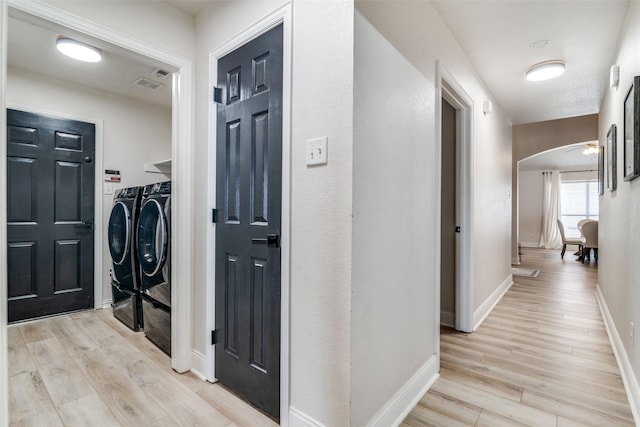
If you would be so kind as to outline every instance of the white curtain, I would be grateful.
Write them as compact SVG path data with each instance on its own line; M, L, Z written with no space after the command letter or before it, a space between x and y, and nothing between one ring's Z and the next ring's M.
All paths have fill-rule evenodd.
M557 221L560 217L560 173L557 171L547 171L543 173L543 217L541 235L539 243L539 247L550 249L558 249L562 247L562 239L558 227Z

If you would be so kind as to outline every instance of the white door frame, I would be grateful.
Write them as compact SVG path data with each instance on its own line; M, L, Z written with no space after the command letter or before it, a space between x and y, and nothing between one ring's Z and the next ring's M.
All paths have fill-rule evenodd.
M193 159L194 141L192 125L193 103L193 65L191 60L125 35L63 10L56 8L54 4L23 0L6 0L3 4L25 13L38 17L86 34L137 54L172 66L178 70L174 75L172 110L172 176L173 200L171 226L178 238L172 240L172 283L185 286L172 286L172 368L179 372L188 371L191 367L191 299L193 282L192 253L193 226L191 221L193 208ZM3 232L0 236L0 253L1 261L6 267L6 236ZM2 158L6 158L6 134L0 142ZM6 88L6 81L3 81L0 90L4 95ZM3 184L0 197L6 197L6 188ZM4 25L4 40L6 44L6 25ZM6 289L6 283L1 282L1 289ZM6 61L2 72L6 75ZM5 24L7 12L5 8L4 12ZM3 331L7 325L1 324ZM0 172L7 170L3 166Z
M0 426L9 426L8 407L8 370L7 339L7 274L0 274ZM7 66L6 62L7 42L7 18L8 10L5 0L0 0L0 160L0 177L7 177L6 158L6 82ZM6 209L0 209L0 271L7 272L7 244ZM0 200L7 201L7 190L6 179L0 179Z
M456 220L461 229L456 241L456 281L455 285L456 301L455 326L457 330L465 332L473 332L473 289L472 285L473 257L472 245L473 227L473 168L473 100L451 74L444 69L438 60L436 67L436 134L437 138L435 166L437 195L437 201L441 196L441 173L442 115L440 99L445 98L456 110L456 157L457 181ZM436 211L436 263L436 283L440 284L441 274L440 270L441 220L438 204ZM437 289L436 311L437 320L436 327L440 326L440 285ZM439 349L439 328L437 334L436 348Z
M289 413L289 371L290 289L290 208L291 186L291 67L291 54L292 50L291 37L291 6L285 5L247 28L239 34L210 52L209 57L209 123L208 136L209 146L208 168L209 174L207 188L209 211L216 207L216 145L217 107L213 101L213 88L217 83L217 60L278 25L283 23L283 63L282 126L282 208L281 231L281 343L280 356L281 360L280 391L280 421L282 425L288 425ZM208 262L206 274L206 317L208 326L205 332L205 342L210 342L209 332L215 328L215 262ZM206 372L202 372L208 380L215 381L215 347L208 344L205 356L206 362ZM207 260L215 260L215 224L211 223L207 230Z
M5 107L17 110L56 118L66 120L74 120L94 124L95 130L94 181L94 253L94 308L98 309L103 307L103 251L102 240L103 230L102 226L103 222L103 187L104 181L102 172L103 168L103 120L70 114L62 112L49 110L22 104L7 102Z

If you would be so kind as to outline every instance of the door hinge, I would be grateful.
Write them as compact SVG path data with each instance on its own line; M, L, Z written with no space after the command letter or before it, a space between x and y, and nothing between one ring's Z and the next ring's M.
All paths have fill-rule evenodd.
M213 101L216 103L222 103L222 89L217 87L214 87L213 90Z
M461 231L461 227L460 226L456 226L455 228L455 232L458 233L462 232Z
M216 345L218 342L217 330L212 330L211 333L211 345Z
M216 209L212 209L212 223L217 223L218 219L218 210Z

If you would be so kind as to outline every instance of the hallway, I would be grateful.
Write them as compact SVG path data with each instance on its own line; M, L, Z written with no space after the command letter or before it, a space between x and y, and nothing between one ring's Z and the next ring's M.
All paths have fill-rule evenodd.
M403 426L520 426L525 425L559 427L592 426L634 426L633 419L623 384L595 296L598 268L593 262L589 265L577 263L571 255L561 261L558 250L524 249L521 268L538 269L541 273L535 278L514 277L514 284L475 333L467 335L443 328L441 338L441 376L404 421Z

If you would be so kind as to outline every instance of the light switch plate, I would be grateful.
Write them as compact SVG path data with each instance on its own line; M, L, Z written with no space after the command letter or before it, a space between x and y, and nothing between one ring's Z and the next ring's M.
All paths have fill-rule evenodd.
M108 182L104 184L104 194L107 195L112 195L114 192L114 187L113 183L108 183Z
M328 137L321 137L307 140L306 145L306 166L322 165L327 164L327 155Z

